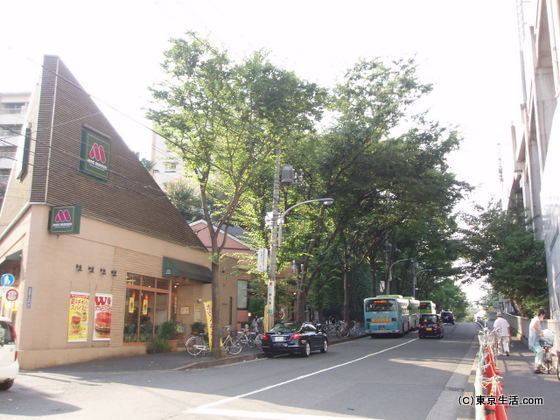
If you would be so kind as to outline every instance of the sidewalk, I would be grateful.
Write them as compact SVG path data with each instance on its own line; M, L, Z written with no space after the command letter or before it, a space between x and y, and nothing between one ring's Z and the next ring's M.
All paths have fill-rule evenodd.
M188 354L184 348L180 349L176 352L151 354L146 354L134 356L126 356L102 359L72 364L56 366L37 370L48 372L65 373L85 372L83 373L102 372L110 372L114 373L121 372L167 370L184 370L201 369L253 360L266 357L260 349L256 348L252 349L248 348L244 348L240 354L235 356L228 356L218 359L212 359L209 355L201 357L194 357ZM363 336L340 338L329 339L329 344L332 345L345 341L357 339Z
M201 369L246 361L264 357L262 350L245 348L239 355L233 356L226 356L220 359L213 359L209 356L194 357L188 354L184 348L180 349L176 352L146 354L134 356L126 356L109 358L39 369L40 371L60 373L72 373L79 372L83 373L104 372L120 373L122 372L168 370L180 370Z
M534 353L528 350L527 344L519 339L511 339L510 357L503 355L498 356L496 364L503 387L503 393L509 403L509 407L507 411L510 420L527 420L560 418L560 383L557 378L556 372L548 374L533 374L533 367ZM474 360L473 369L469 379L465 395L473 395L474 391L474 379L478 360ZM474 407L461 407L459 414L459 419L475 419L475 412ZM542 398L542 404L531 402L522 406L524 398Z

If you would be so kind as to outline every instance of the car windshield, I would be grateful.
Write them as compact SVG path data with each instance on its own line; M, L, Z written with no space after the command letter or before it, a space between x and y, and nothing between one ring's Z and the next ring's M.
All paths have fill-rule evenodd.
M375 300L366 302L366 305L365 310L368 312L379 312L394 311L395 309L394 300L389 300L383 299L385 300Z
M10 344L14 344L14 340L11 329L10 325L8 323L0 321L0 345Z
M280 323L275 325L271 330L271 332L294 332L299 331L303 323L299 322L291 322L289 323Z
M426 316L422 317L421 322L424 323L437 323L437 316L433 315L429 316Z

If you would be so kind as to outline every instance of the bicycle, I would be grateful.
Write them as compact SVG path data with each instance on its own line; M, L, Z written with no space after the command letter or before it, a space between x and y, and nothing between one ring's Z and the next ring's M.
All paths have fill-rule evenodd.
M204 356L211 351L210 350L207 334L201 334L201 335L190 337L185 344L186 350L191 356L196 357L201 355ZM221 344L225 349L226 353L229 355L238 355L242 350L242 345L238 338L234 339L231 334L229 326L223 327L229 332L224 340L221 337Z
M489 336L490 344L492 348L493 353L495 357L499 356L504 353L503 352L503 348L501 344L500 337L500 333L501 329L499 328L495 328L490 332Z
M341 320L336 325L337 332L339 336L345 338L349 336L350 335L350 331L347 326L346 322Z
M354 320L352 322L352 326L349 331L350 335L353 336L357 336L361 335L362 331L361 330L360 324L358 321Z
M557 376L557 378L560 382L560 371L559 367L560 355L560 351L557 350L556 353L556 361L555 365Z
M557 366L558 362L554 363L553 358L553 354L550 350L553 344L553 338L542 338L538 341L543 350L543 355L541 364L544 370L546 370L547 374L550 374L551 371L557 370ZM557 373L558 375L558 370Z
M254 345L251 341L250 337L248 334L246 329L241 329L241 330L237 332L237 338L242 348L243 347L247 347L252 348L255 346Z
M249 331L248 334L249 341L247 345L251 348L257 347L258 349L262 349L262 342L263 334L258 331Z
M339 338L344 337L348 337L349 331L344 321L336 321L338 322L328 323L323 325L323 329L329 337L333 338L337 337Z

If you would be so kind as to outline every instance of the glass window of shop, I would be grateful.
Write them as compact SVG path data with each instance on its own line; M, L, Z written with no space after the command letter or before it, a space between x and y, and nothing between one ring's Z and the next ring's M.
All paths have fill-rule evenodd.
M169 313L170 285L169 280L129 273L127 275L124 332L124 342L129 343L148 342L156 332L159 325L168 320Z

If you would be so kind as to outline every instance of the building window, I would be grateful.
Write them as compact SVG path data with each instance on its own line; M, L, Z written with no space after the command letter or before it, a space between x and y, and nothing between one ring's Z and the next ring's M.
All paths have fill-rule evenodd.
M0 136L3 137L14 137L20 135L21 135L23 125L21 124L3 124L1 125L0 126Z
M125 309L124 331L123 340L126 343L144 343L149 342L161 324L169 319L170 295L169 280L129 273L127 273L127 279Z
M26 111L27 105L27 103L23 102L4 102L0 104L0 113L3 114L22 114Z
M175 162L165 162L165 172L168 173L176 173L177 171L177 163Z

